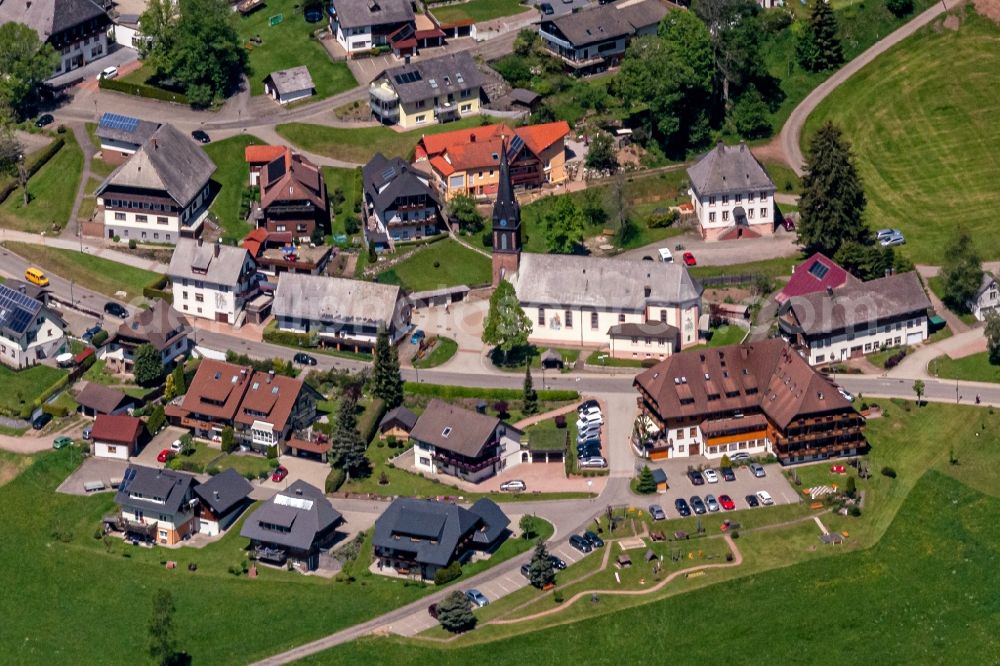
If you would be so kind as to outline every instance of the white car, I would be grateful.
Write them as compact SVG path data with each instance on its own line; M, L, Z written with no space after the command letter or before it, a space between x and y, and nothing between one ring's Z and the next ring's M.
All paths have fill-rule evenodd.
M717 472L713 469L707 469L703 471L703 475L707 483L713 484L719 482L719 477Z
M756 493L757 497L763 506L770 506L774 504L773 498L771 496L767 491L761 490Z
M596 406L591 406L578 412L580 418L583 419L594 418L592 417L602 418L600 407Z
M112 79L117 77L119 73L118 68L114 66L110 66L105 68L97 75L96 79L99 81L103 79Z
M180 452L183 447L182 441L178 439L173 441L170 446L170 450L176 452Z
M842 388L838 388L838 392L849 402L853 402L855 399L854 395L848 391Z
M608 466L606 458L601 457L591 457L580 461L579 465L581 469L590 468L602 469Z
M500 490L506 492L518 492L526 490L526 483L522 480L510 480L501 484Z
M659 248L658 251L661 262L666 263L672 263L673 261L672 255L669 249L665 248Z
M583 416L575 422L578 430L588 429L588 427L595 426L599 426L603 425L603 417L599 414L595 414L597 415Z

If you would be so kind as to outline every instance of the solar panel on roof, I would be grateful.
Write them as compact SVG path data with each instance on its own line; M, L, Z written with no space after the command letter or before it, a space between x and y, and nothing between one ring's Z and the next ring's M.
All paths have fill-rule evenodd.
M403 84L412 83L421 80L421 74L417 71L408 71L394 76L395 81L399 84Z
M19 335L25 332L41 309L40 302L16 290L0 285L0 326L3 326Z
M518 135L514 135L513 139L511 140L510 145L508 151L508 158L514 157L519 150L523 147L524 143L522 138Z
M430 87L436 89L438 86L437 81L434 79L429 79L428 84L429 82Z
M817 260L812 264L808 270L809 273L818 279L822 280L829 271L829 267Z
M395 167L390 165L382 171L380 175L383 180L389 180L395 175L396 171Z
M126 469L125 474L119 487L119 490L123 493L127 491L129 486L134 479L136 475L136 468L130 467Z
M138 119L114 113L107 112L102 115L98 125L106 128L120 130L128 132L134 132L137 128L140 121Z

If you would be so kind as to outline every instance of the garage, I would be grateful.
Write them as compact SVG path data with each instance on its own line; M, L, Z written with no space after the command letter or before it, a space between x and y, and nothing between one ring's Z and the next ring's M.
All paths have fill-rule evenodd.
M923 335L921 331L907 333L906 341L907 345L913 345L920 344L924 340Z

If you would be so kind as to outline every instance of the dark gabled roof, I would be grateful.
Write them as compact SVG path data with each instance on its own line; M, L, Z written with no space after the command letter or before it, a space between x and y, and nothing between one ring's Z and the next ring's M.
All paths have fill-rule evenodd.
M193 475L168 469L159 469L136 465L128 465L115 498L117 504L146 509L152 513L163 514L176 514L188 499L192 488L198 484L197 480Z
M17 340L29 329L43 308L42 302L28 295L19 290L0 284L0 332L10 339Z
M376 521L373 542L375 548L411 552L418 563L439 566L447 566L456 555L456 550L465 537L471 534L473 543L480 549L487 549L504 534L510 521L495 503L485 498L478 501L469 510L450 503L399 497L388 507Z
M865 327L879 321L925 311L932 306L915 271L911 271L864 282L854 282L828 292L824 291L789 298L780 311L794 317L796 327L808 336L820 335L857 327Z
M95 133L98 138L128 143L140 146L146 142L156 131L160 127L159 123L152 122L115 113L107 112L101 116Z
M701 196L745 192L750 190L774 193L776 189L773 181L745 143L734 146L727 146L720 142L717 146L704 155L692 166L687 169L691 184L697 194Z
M127 404L133 404L134 400L122 392L112 388L93 382L86 382L76 394L75 399L81 405L98 413L109 414Z
M655 483L659 484L667 482L667 476L666 472L662 469L658 468L651 469L653 479Z
M427 176L415 170L403 160L397 157L389 159L378 152L362 169L365 194L373 203L377 211L384 211L395 202L397 198L414 197L424 195L436 201L436 195L429 185Z
M240 535L255 541L274 544L298 550L309 550L318 536L322 536L344 519L319 489L301 480L297 480L285 490L279 492L247 518L241 529Z
M410 0L335 0L334 5L339 24L345 28L363 27L390 24L413 21L415 17Z
M642 323L627 323L615 325L609 328L608 334L612 337L631 337L676 340L679 333L679 329L664 322L658 321L649 321Z
M438 399L433 399L420 416L410 433L411 438L464 456L474 458L479 456L486 444L490 442L498 428L507 427L513 432L518 432L511 427L504 424L498 417L485 415L456 406Z
M0 2L0 24L15 22L25 24L36 32L42 41L47 40L50 36L96 18L104 18L110 24L110 19L105 11L96 0L8 0Z
M133 155L106 178L96 191L98 197L110 186L158 191L163 191L181 206L187 206L205 186L217 167L198 144L169 124L164 124L159 127Z
M270 80L275 89L279 95L283 95L303 90L313 90L315 86L308 69L306 65L273 72L266 77L265 81Z
M446 97L450 94L456 94L466 90L477 90L485 82L468 50L410 63L386 70L383 76L404 104L435 97Z
M191 333L192 329L186 317L177 311L163 299L157 299L149 309L140 310L120 325L116 334L116 338L125 338L148 343L161 352L176 343L178 339Z
M417 420L417 416L412 411L405 407L399 406L388 412L381 420L379 426L380 431L384 431L387 427L398 425L404 428L407 432L411 431Z
M233 468L228 468L195 488L196 495L218 515L224 514L247 498L252 490L252 484Z
M658 0L644 0L620 8L618 4L607 4L589 7L549 20L543 21L542 28L551 30L552 25L569 41L576 47L599 41L601 42L634 34L637 30L657 24L667 13L667 7Z

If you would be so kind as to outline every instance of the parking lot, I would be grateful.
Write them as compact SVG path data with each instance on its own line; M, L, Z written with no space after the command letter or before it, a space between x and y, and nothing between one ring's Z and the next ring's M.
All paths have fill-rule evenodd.
M104 484L104 491L112 491L111 480L121 480L128 462L122 460L89 457L84 460L82 464L58 486L57 492L74 495L83 495L90 494L85 491L84 484L94 482L100 482Z
M765 465L766 477L755 478L748 467L734 467L736 480L728 483L720 477L717 483L706 483L700 486L693 485L686 472L689 465L697 465L695 460L678 459L651 466L661 468L666 472L668 480L668 491L664 494L649 496L648 504L657 503L663 507L669 520L679 517L673 503L676 498L683 498L689 502L692 495L698 495L704 500L705 496L711 494L718 498L722 494L728 495L733 499L737 510L749 508L744 496L763 490L770 494L776 505L796 503L803 500L783 475L781 465L777 464ZM718 461L706 463L718 472Z

